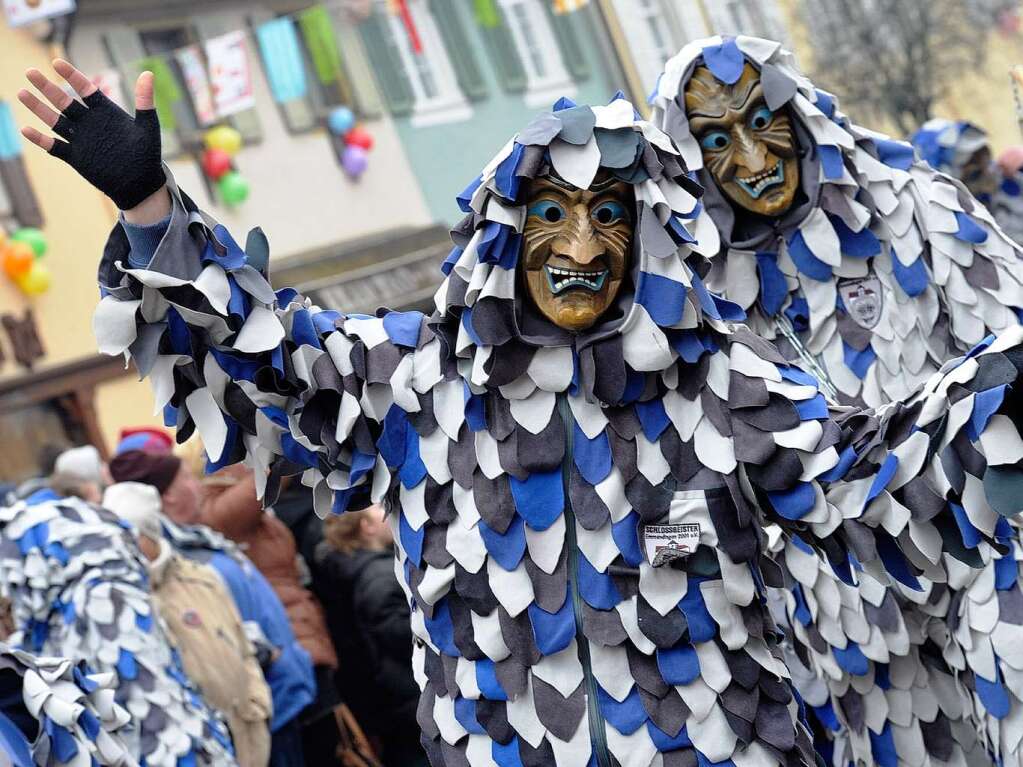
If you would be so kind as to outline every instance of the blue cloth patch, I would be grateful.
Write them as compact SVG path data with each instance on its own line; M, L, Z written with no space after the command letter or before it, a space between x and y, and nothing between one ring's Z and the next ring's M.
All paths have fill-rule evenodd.
M488 526L482 519L477 523L479 531L489 555L503 568L508 571L513 571L521 560L526 548L526 542L523 519L516 515L512 520L504 534L500 534Z
M598 685L597 690L600 711L604 718L608 722L619 732L624 735L630 735L646 722L648 717L636 685L633 686L630 692L623 701L619 702Z
M479 722L476 715L476 701L459 695L454 701L454 713L457 720L468 733L481 735L486 733L485 729Z
M824 419L829 418L829 412L827 402L823 395L817 394L813 398L806 400L801 400L794 403L797 411L802 421Z
M493 758L498 767L523 767L519 752L519 742L517 736L513 736L507 744L502 744L496 740L492 741L491 749Z
M820 260L815 256L807 245L800 231L796 230L789 238L787 242L789 255L798 270L813 279L820 281L830 280L832 276L832 270L831 266Z
M827 179L839 179L843 177L844 165L841 151L837 146L825 145L819 145L818 147L820 154L822 168Z
M796 583L792 590L793 595L795 599L797 607L793 614L796 619L804 626L808 626L813 618L806 602L802 587L799 583Z
M975 394L973 408L968 425L968 435L973 442L977 441L987 426L990 419L1002 404L1007 386L1007 384L1002 384Z
M296 345L307 345L316 349L322 349L310 312L306 309L299 309L292 314L293 322L291 336Z
M988 713L998 719L1004 718L1009 714L1010 706L1008 694L996 667L996 681L990 681L975 673L975 683L976 691Z
M35 763L31 753L30 744L19 728L0 710L0 749L11 761L12 767L35 767Z
M515 141L511 152L498 166L495 172L494 185L499 194L507 200L515 200L518 194L521 178L516 172L524 152L524 146Z
M845 365L861 380L865 378L868 372L870 367L876 358L876 354L869 344L862 350L857 350L842 340Z
M425 523L418 531L413 529L408 521L403 511L399 513L399 539L410 561L417 567L421 567L422 557L422 551L425 535Z
M657 666L665 682L671 685L687 685L694 681L700 674L700 667L698 657L694 647L690 645L679 645L668 649L657 649L656 654Z
M878 767L898 767L899 761L891 730L890 723L886 721L880 733L875 733L867 727L871 745L871 752Z
M689 737L685 726L683 726L677 735L673 737L656 726L652 721L648 721L646 725L648 733L652 741L659 752L669 752L692 747L692 742Z
M818 477L819 480L827 482L833 482L841 479L855 462L857 458L857 453L853 447L849 444L839 455L839 460L837 464L829 470Z
M703 48L704 61L711 73L721 82L730 85L736 83L740 78L746 60L733 38L726 38L720 45L707 46Z
M972 523L969 519L963 507L956 503L949 501L948 504L952 511L955 520L960 531L963 543L966 548L975 548L979 545L983 538L980 532Z
M568 596L568 588L562 605L557 612L552 614L544 610L533 601L527 608L533 632L535 643L541 654L548 656L553 655L567 648L575 637L576 632L575 619L571 600Z
M994 561L995 573L995 588L1000 591L1007 591L1012 589L1017 581L1018 571L1018 567L1013 555L1011 546L1010 551L1005 555Z
M513 475L508 475L510 487L517 511L531 529L540 531L545 530L561 515L564 509L564 490L561 469L555 469L547 472L534 472L524 480L519 480Z
M980 244L985 242L988 236L987 232L975 221L966 213L959 211L954 211L954 215L959 227L954 236L958 239L975 244Z
M471 213L471 200L476 191L482 183L482 177L478 176L459 194L456 197L456 201L460 210L464 213Z
M454 642L454 632L447 597L440 599L434 607L432 619L424 616L425 625L432 641L444 654L453 657L460 657L460 653Z
M914 151L912 146L905 142L886 139L875 139L874 143L878 153L878 160L890 167L905 171L911 167L914 161Z
M788 294L788 287L784 276L777 265L777 255L769 252L757 252L756 256L760 286L759 300L764 311L769 316L775 316L781 309Z
M594 608L604 610L610 610L623 600L610 575L598 571L580 551L578 562L578 582L580 595L587 604Z
M656 442L671 421L665 411L662 398L658 397L644 402L637 402L634 406L645 436L651 442Z
M880 254L881 250L881 243L873 232L866 225L859 231L853 231L840 217L828 215L828 218L839 238L841 253L856 258L867 258Z
M786 519L793 520L799 520L813 509L815 504L815 492L812 484L804 482L797 482L793 487L782 491L769 491L767 494L772 505L779 515Z
M849 674L857 676L863 676L867 674L869 670L869 664L868 660L859 647L857 643L849 641L845 649L834 647L832 649L833 654L839 666Z
M641 271L639 274L635 302L643 307L658 326L667 327L678 323L683 316L687 292L685 285L669 278Z
M477 684L484 698L495 701L504 701L508 700L507 694L496 675L496 668L494 662L485 657L475 661L475 667Z
M898 456L893 453L889 453L880 467L874 478L865 500L864 505L864 511L871 501L878 496L886 488L887 484L894 476L898 468L899 462Z
M417 348L423 316L421 312L416 311L398 312L393 311L387 313L382 320L383 327L389 338L394 344L414 349Z
M121 680L133 680L137 678L138 674L138 670L135 657L131 652L123 648L120 648L118 658L115 667Z
M886 571L901 583L916 591L923 591L917 579L910 570L904 555L890 536L878 530L875 534L877 549Z
M834 97L829 93L816 88L815 93L816 99L815 104L820 111L829 119L833 118L835 107Z
M898 258L893 248L891 254L891 258L894 276L906 294L911 297L918 296L925 291L930 281L927 267L921 255L909 266L904 265Z
M679 602L678 605L687 619L690 633L690 641L694 644L709 641L717 635L717 626L706 607L699 585L706 578L689 576L687 586L687 592Z
M630 511L628 515L618 522L612 524L612 536L626 563L633 567L639 567L643 560L643 554L640 546L638 526L640 519L636 511Z
M597 485L607 477L612 467L612 457L607 433L604 429L591 440L585 434L576 422L574 428L574 443L573 460L583 479L590 485Z

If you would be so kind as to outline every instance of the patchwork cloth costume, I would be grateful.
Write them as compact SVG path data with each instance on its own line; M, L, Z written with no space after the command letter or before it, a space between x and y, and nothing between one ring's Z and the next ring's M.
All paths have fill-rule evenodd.
M815 88L797 69L791 55L776 42L746 37L691 42L667 63L652 96L655 123L669 133L707 191L690 224L699 241L693 247L712 259L706 283L747 310L751 328L777 342L786 359L799 360L831 384L830 390L839 400L879 405L902 397L950 358L964 352L985 335L1016 325L1023 298L1023 266L1017 249L982 205L958 182L915 160L911 146L855 125L839 111L834 97ZM778 614L794 645L788 663L823 735L817 743L829 764L842 765L858 760L886 765L940 763L953 759L951 740L969 750L977 729L981 738L967 763L1019 763L1023 733L1023 663L1016 650L1023 642L1023 596L1016 559L1021 556L1018 531L1003 519L994 534L1006 553L974 537L958 555L944 557L945 574L916 560L924 573L914 589L899 581L888 588L865 572L845 584L801 536L777 537L772 549L788 580ZM717 145L691 130L684 96L698 68L705 67L722 86L737 82L747 65L758 72L763 124L751 127L769 129L775 114L788 116L799 152L800 188L791 207L774 218L758 218L735 208L708 170ZM966 479L955 507L998 505L982 484ZM919 506L904 504L912 527L930 515ZM968 570L953 560L963 555L980 570Z
M459 199L466 217L456 231L432 318L413 311L353 316L315 306L293 290L273 291L266 278L266 240L256 231L244 249L169 183L173 211L155 253L131 253L122 225L112 233L99 271L103 293L94 325L103 352L129 355L153 381L159 406L184 440L197 428L216 468L243 459L266 479L269 504L283 475L302 474L323 514L384 502L397 533L397 576L409 592L424 744L433 765L813 765L816 757L765 600L766 583L782 584L767 552L766 526L798 533L815 560L824 559L850 584L859 569L914 586L920 569L940 570L944 550L971 561L971 549L1001 535L1006 521L974 488L988 487L1009 514L1023 448L1014 419L1019 327L986 342L930 379L924 391L878 412L830 408L815 380L738 321L740 307L713 295L690 265L692 237L681 222L694 217L698 192L670 139L618 98L606 106L576 106L564 99L510 140ZM567 332L533 311L516 272L529 215L523 201L533 181L547 178L582 191L604 176L631 186L630 270L615 305L586 331ZM970 746L945 737L931 763L968 764ZM933 696L923 679L912 692Z
M101 765L105 767L136 767L138 760L127 748L121 736L131 722L128 712L115 702L114 675L92 673L85 663L57 657L40 658L0 642L0 764L12 767L44 767Z
M11 601L17 632L9 638L10 643L37 654L83 659L90 669L113 675L116 701L132 718L121 734L134 758L150 767L192 765L234 765L231 742L220 714L208 708L182 671L180 661L151 602L146 569L132 535L113 514L74 498L62 499L44 491L0 511L0 589Z
M999 226L1016 242L1023 240L1023 172L1007 178L990 156L990 146L987 132L969 122L935 118L926 123L908 138L922 159L941 172L964 182L963 169L977 152L987 149L991 167L983 169L992 174L993 190L978 194L977 198L990 210Z

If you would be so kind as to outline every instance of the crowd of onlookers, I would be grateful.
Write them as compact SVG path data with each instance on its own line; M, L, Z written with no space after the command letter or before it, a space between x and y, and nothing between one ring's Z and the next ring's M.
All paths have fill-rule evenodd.
M284 480L272 506L263 508L252 471L241 464L208 473L205 450L196 438L178 446L162 429L126 429L108 462L90 445L44 451L41 475L16 486L0 486L0 507L44 492L101 506L132 533L148 575L150 596L189 682L224 719L241 767L347 765L425 766L416 719L418 690L411 671L412 638L405 593L395 575L392 529L379 506L321 521L314 511L311 493L296 477ZM24 636L32 627L17 624L18 612L0 600L0 638Z

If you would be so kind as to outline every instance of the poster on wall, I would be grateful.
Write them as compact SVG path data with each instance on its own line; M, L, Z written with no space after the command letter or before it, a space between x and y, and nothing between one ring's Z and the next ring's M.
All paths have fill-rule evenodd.
M68 14L75 11L75 0L3 0L3 9L9 25L15 27L26 25L34 22Z
M175 56L180 68L193 105L196 117L200 125L204 127L213 124L217 119L217 112L209 80L200 49L198 45L189 45L176 51Z
M253 88L245 36L242 31L235 31L206 40L205 47L210 82L217 114L222 117L252 108L254 104Z

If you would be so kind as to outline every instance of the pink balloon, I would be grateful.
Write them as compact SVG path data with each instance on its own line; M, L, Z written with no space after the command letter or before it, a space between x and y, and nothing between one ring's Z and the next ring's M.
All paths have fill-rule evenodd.
M341 165L346 174L353 178L358 178L364 173L368 166L368 155L365 149L353 145L345 147L341 155Z

